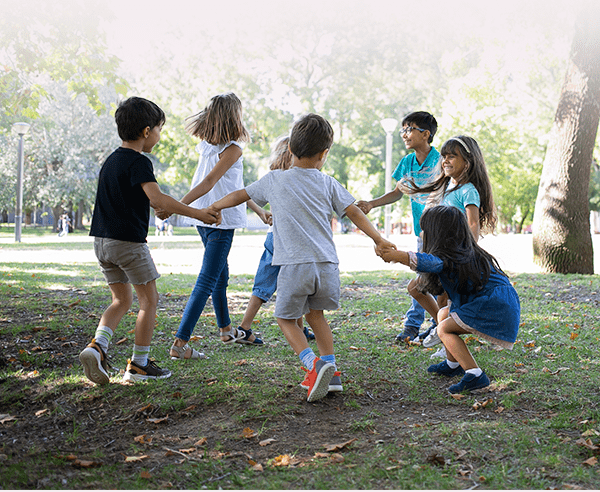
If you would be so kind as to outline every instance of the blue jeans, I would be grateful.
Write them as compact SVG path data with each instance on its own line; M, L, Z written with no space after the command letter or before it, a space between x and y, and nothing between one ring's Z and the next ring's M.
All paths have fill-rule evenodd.
M404 327L413 327L419 330L421 326L425 319L425 310L413 297L411 306L405 315ZM423 248L423 245L421 237L417 237L417 248L418 252L422 252Z
M228 285L229 273L227 258L232 244L234 229L221 229L196 226L205 248L201 270L185 308L179 328L176 334L177 338L188 341L203 311L209 296L211 295L218 328L225 328L231 324L227 302L226 290Z
M268 301L277 288L277 280L280 268L280 266L272 266L273 252L273 233L269 232L266 237L264 244L265 249L262 255L256 272L252 294L264 301Z

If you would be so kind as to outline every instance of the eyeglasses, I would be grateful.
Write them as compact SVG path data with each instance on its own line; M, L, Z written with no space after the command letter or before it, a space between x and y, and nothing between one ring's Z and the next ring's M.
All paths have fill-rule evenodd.
M400 131L401 136L402 135L409 134L414 130L417 130L422 133L423 132L427 130L409 126L404 128L403 127Z

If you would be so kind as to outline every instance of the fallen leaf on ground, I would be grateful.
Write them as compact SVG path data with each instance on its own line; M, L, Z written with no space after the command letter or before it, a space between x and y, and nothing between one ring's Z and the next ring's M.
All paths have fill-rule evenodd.
M454 399L457 400L461 400L465 398L466 396L467 395L457 394L453 394L449 395Z
M129 340L126 336L125 338L123 338L115 343L115 345L121 345L125 343Z
M268 445L276 441L277 440L273 438L269 438L264 440L263 440L259 442L259 445L263 447Z
M102 465L102 462L98 462L86 460L81 460L77 459L73 461L72 465L76 467L85 468L91 468L98 467Z
M596 466L598 462L598 459L594 457L591 457L583 462L584 465L591 466Z
M291 461L291 460L290 456L286 454L287 455L280 455L274 458L272 462L272 466L289 466Z
M350 440L343 443L335 444L324 444L323 446L326 450L328 452L338 451L346 447L358 439L355 438Z
M242 436L247 439L255 437L259 434L258 433L248 427L245 427L242 432Z
M262 472L264 471L263 466L259 463L256 464L252 466L252 470L260 472Z
M125 457L125 462L139 462L149 457L147 455L137 456L128 456L124 455Z
M572 341L576 339L576 338L580 335L574 332L573 331L570 335L570 340L572 340Z
M196 448L194 447L190 448L182 449L179 449L179 452L186 454L189 454L196 451Z
M198 440L198 441L194 443L194 446L203 446L207 444L207 439L208 438L204 437Z
M16 420L16 417L12 416L11 416L8 414L0 414L0 424L3 424L7 422Z
M147 479L148 479L152 478L152 474L149 472L144 470L140 472L140 478Z
M141 435L134 437L134 441L140 443L144 444L145 443L151 443L152 441L152 437L148 438L147 439L146 434L142 435Z
M247 359L242 359L234 362L234 365L239 366L245 365L249 363L248 362Z
M162 418L149 418L148 417L147 422L156 424L165 422L168 418L168 415Z
M586 439L581 438L577 440L576 439L575 443L593 451L600 449L598 446L594 445L590 438Z
M330 455L330 459L332 463L340 463L344 462L345 459L342 454L338 453L333 453Z
M35 412L35 414L38 418L39 417L44 414L48 412L50 410L46 409L42 409Z

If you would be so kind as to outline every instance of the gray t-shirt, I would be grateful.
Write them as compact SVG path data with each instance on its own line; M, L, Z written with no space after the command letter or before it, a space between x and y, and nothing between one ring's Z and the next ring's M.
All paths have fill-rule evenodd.
M261 207L270 202L273 218L273 232L274 244L273 265L284 265L319 262L339 263L334 243L330 220L332 209L340 218L344 215L345 209L355 201L351 194L334 178L316 169L293 168L286 171L278 170L270 172L258 181L246 187L246 193Z

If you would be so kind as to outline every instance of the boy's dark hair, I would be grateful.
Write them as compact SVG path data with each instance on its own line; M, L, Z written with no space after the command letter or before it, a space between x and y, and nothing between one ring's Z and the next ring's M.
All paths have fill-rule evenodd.
M431 143L435 134L436 134L438 126L437 122L433 115L427 112L421 111L417 111L409 114L404 117L402 121L402 126L409 125L413 125L424 130L428 130L430 132L430 136L427 143Z
M153 102L140 97L130 97L120 103L115 113L115 119L117 126L119 137L124 141L134 141L140 138L143 130L147 127L153 128L166 122L165 112Z
M290 150L297 158L312 157L330 148L333 142L334 130L326 119L314 113L310 113L301 117L293 126L290 134L290 138L289 142Z

